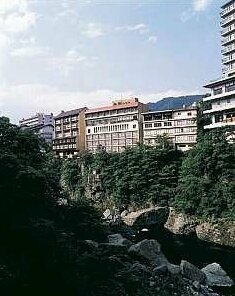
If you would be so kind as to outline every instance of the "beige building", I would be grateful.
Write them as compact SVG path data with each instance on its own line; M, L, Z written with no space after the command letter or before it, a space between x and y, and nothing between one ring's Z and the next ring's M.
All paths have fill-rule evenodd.
M196 144L197 134L197 107L191 107L184 108L175 110L153 111L148 112L143 114L143 138L144 144L152 146L156 145L156 140L157 136L161 135L166 135L172 142L175 147L180 150L185 151L189 149Z
M85 112L87 108L81 108L79 109L73 110L65 112L63 111L58 115L54 119L55 124L55 128L53 144L53 150L57 156L62 157L72 157L76 156L79 152L83 152L85 149Z
M132 98L130 99L120 100L114 101L112 105L86 110L85 114L86 130L86 149L92 152L95 152L100 149L104 149L108 152L121 152L126 148L135 146L142 141L142 120L141 113L147 111L146 105L139 102L137 98Z
M207 84L205 87L210 89L211 95L204 98L203 101L206 102L207 108L203 113L208 115L212 121L204 127L206 129L210 129L224 127L230 127L235 129L235 0L231 0L222 5L221 18L221 26L222 48L221 52L222 54L222 69L223 75L222 77Z

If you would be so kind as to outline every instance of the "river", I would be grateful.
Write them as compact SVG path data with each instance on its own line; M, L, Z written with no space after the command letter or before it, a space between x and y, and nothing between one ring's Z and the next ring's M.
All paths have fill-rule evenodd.
M146 232L140 232L137 237L137 241L144 238L155 239L161 244L163 252L171 263L179 264L182 258L192 263L197 267L201 268L211 263L216 262L220 264L231 278L235 281L235 248L228 247L224 247L216 244L204 242L205 241L200 240L194 235L184 236L186 235L176 235L172 233L165 229L159 229L153 228ZM228 288L219 288L215 290L220 292L224 295L229 296L235 296L235 287Z

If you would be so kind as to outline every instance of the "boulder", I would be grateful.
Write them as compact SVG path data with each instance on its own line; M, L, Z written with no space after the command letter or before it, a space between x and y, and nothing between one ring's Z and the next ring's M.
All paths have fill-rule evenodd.
M170 208L170 212L167 220L164 226L167 229L171 232L175 234L183 234L187 235L191 233L195 233L196 231L196 227L198 224L198 222L196 218L191 216L188 216L182 213L178 213L172 208Z
M132 244L133 243L129 240L125 238L120 234L111 234L113 235L108 235L108 240L110 244L120 245L131 246Z
M202 267L202 272L204 272L206 276L206 284L209 286L233 286L234 284L233 280L232 280L218 263L212 263L203 268Z
M153 269L152 273L153 271L153 275L157 275L161 273L166 273L168 269L167 265L163 264L158 266L157 266Z
M203 283L205 280L205 273L198 268L192 264L186 261L187 260L182 260L180 264L180 271L182 275L189 279L193 281L198 281L196 282Z
M229 221L224 219L220 219L215 222L206 222L201 224L196 227L196 233L199 239L227 246L235 247L235 221Z
M147 226L154 225L163 226L167 219L169 213L169 209L165 207L152 207L148 208L129 213L123 217L122 216L122 220L126 225L131 226L137 227L137 228L141 229Z
M169 272L173 275L179 274L180 272L180 266L178 265L173 264L169 263L168 265L167 263L167 268Z
M155 265L159 266L163 264L167 264L169 262L161 251L161 247L159 243L156 240L152 239L150 240L146 239L141 241L136 244L131 246L128 251L131 253L132 252L143 257L147 259L151 265Z

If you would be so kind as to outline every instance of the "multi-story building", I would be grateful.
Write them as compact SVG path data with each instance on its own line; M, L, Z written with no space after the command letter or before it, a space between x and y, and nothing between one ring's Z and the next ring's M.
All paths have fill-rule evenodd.
M113 104L108 106L87 110L85 114L86 128L86 146L87 150L94 152L100 149L103 149L109 152L121 152L126 148L136 146L137 144L142 142L142 118L141 113L147 111L147 106L139 102L137 98L130 98L132 99L118 100L113 102Z
M172 142L175 147L180 150L185 151L189 149L196 144L197 134L197 106L191 106L189 107L184 107L180 109L175 110L153 111L148 112L143 114L143 140L145 145L155 146L156 142L157 136L161 136L166 135Z
M19 121L19 126L23 129L27 129L32 131L36 134L40 135L47 143L52 143L53 136L54 130L54 120L53 115L52 113L48 115L47 115L43 113L37 113L37 114L31 117L27 118L23 118L23 119Z
M235 0L231 0L222 6L221 18L221 22L222 50L221 49L222 57L222 69L223 75L221 78L211 82L204 86L211 90L211 95L203 99L204 102L207 102L207 107L204 113L210 117L211 121L205 128L208 129L220 127L224 127L228 126L235 127Z
M55 128L53 144L53 150L58 157L69 157L67 158L73 157L77 155L85 150L85 112L87 108L84 107L79 109L68 111L67 112L61 111L61 113L55 117Z

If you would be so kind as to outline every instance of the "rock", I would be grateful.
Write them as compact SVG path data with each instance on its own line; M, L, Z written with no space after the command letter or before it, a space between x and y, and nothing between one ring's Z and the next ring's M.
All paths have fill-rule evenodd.
M167 268L169 272L173 275L179 274L180 272L180 266L178 265L173 264L169 263L168 265L167 263Z
M148 273L148 270L146 266L140 263L137 262L135 263L131 266L130 271L131 272L135 274L142 275L145 273Z
M107 220L108 219L112 219L112 215L110 210L108 209L106 209L103 213L103 218Z
M152 239L150 240L146 239L141 241L136 244L131 246L128 251L131 253L132 252L142 256L148 260L152 265L159 265L164 264L167 262L168 262L164 255L161 252L161 247L159 243L156 240Z
M123 218L129 213L128 210L125 210L121 212L121 215L120 213L121 218Z
M212 263L203 268L202 267L202 272L204 272L206 276L206 284L209 286L230 286L234 285L234 284L233 280L232 280L218 263Z
M167 266L168 265L163 264L158 266L157 266L154 268L152 272L153 272L153 275L158 275L160 273L166 273L168 269Z
M98 248L99 244L97 242L90 240L85 240L85 241L90 247L94 248Z
M145 227L150 225L154 225L163 226L167 219L169 213L169 209L165 207L149 207L151 208L144 209L129 213L123 217L122 216L122 221L129 226L132 226L137 227L141 229Z
M111 234L113 235L108 235L108 240L110 244L120 245L131 246L132 244L132 242L130 240L126 239L120 234Z
M182 260L180 264L180 270L182 275L189 279L193 281L198 281L196 282L203 283L205 280L205 273L198 268L192 264L184 260Z
M235 221L229 221L222 219L221 219L214 222L206 222L201 224L196 227L196 233L199 239L227 246L235 247Z
M170 212L167 220L164 226L166 228L170 231L175 234L183 234L187 235L191 233L195 233L196 231L196 227L198 224L196 217L194 217L188 216L182 213L178 213L172 208L170 208Z

